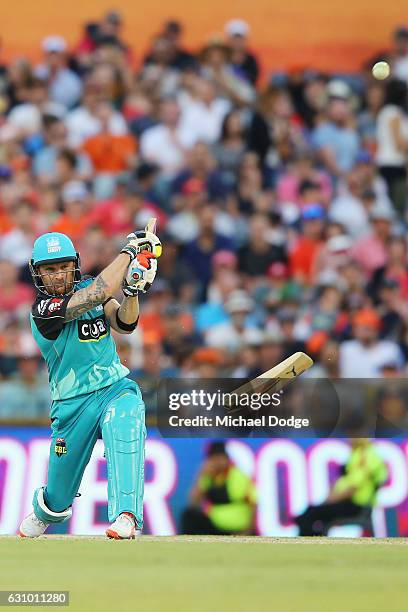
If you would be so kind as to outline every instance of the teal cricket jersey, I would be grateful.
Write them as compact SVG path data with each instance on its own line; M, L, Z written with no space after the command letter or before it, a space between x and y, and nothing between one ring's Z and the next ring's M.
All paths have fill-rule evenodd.
M62 400L89 393L108 386L127 376L129 370L121 364L102 305L96 307L72 321L65 322L65 311L72 295L50 298L40 292L31 310L30 321L33 335L47 364L51 396L53 400ZM76 290L86 287L94 281L91 277L78 283Z

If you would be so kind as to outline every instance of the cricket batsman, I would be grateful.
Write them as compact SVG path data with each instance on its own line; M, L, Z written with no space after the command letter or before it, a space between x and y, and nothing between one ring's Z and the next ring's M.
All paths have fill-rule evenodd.
M43 534L51 523L66 522L72 515L72 503L77 494L84 471L98 437L103 437L108 470L108 513L110 525L105 534L110 538L132 539L141 534L143 523L145 409L139 386L127 377L129 370L120 362L110 328L122 334L130 334L136 329L139 316L138 292L148 290L154 280L162 247L155 233L155 220L151 219L145 230L129 234L127 243L116 258L94 279L81 277L79 254L68 236L60 233L48 233L41 236L34 243L30 268L33 280L38 293L30 315L32 333L47 364L52 402L50 415L52 432L47 484L33 492L33 511L21 523L19 533L21 537L37 537ZM124 295L121 304L113 297L121 287Z

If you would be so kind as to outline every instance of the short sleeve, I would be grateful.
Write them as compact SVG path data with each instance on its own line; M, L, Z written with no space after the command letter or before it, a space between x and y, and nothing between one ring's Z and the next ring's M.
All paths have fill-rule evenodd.
M42 336L49 340L54 340L59 336L65 322L65 314L68 302L69 302L71 295L67 296L47 298L39 296L33 306L31 312L34 321L38 330Z

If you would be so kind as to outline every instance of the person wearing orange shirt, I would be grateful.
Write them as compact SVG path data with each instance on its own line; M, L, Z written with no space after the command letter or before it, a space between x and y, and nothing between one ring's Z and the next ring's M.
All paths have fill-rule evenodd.
M289 255L289 259L291 274L294 280L303 284L307 284L311 282L315 259L320 248L325 219L325 209L320 204L310 204L305 206L302 212L302 232Z
M84 184L79 181L71 181L65 185L62 191L62 198L64 210L63 214L51 225L49 231L63 233L69 236L73 240L80 240L92 223L92 218L89 209L89 194Z
M109 132L109 119L113 111L110 105L106 102L100 102L96 110L95 115L101 123L101 131L96 135L86 140L83 145L83 151L89 155L96 173L106 173L117 174L125 171L134 165L136 153L136 141L130 134L116 135Z

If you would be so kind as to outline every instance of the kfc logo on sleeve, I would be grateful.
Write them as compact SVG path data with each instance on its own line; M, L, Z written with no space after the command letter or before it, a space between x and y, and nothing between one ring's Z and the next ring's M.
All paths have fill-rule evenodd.
M51 313L53 313L60 310L64 301L62 298L52 298L48 307L48 311Z
M59 311L63 304L64 300L61 298L52 298L44 300L41 300L37 307L39 315L51 315Z

